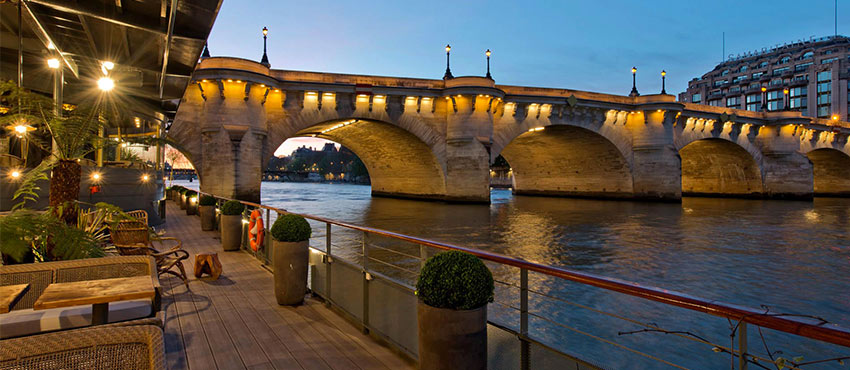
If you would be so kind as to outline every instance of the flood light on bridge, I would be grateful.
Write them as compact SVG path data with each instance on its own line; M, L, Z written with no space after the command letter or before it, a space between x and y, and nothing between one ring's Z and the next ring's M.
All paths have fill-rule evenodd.
M233 82L233 80L231 79L227 79L227 82Z
M536 132L541 131L545 129L545 127L535 127L537 128L532 128L527 131L529 132Z
M242 80L236 80L236 83L242 83Z
M202 79L203 84L204 83L208 82L208 80L204 79Z

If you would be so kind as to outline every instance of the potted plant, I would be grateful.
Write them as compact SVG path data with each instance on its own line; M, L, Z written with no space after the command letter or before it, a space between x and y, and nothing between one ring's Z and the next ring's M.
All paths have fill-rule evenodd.
M186 195L189 190L185 188L181 188L178 193L179 193L179 198L178 202L180 209L185 210L187 207L187 195Z
M232 251L240 249L242 240L242 214L244 210L244 205L236 200L231 200L224 203L221 208L221 217L220 226L222 246L225 251Z
M180 200L179 198L182 187L178 185L172 187L171 194L171 199L176 202L175 203L179 204Z
M198 192L191 190L187 190L186 195L186 203L187 201L186 209L186 215L196 215L198 211Z
M214 230L216 217L215 213L215 209L216 201L215 197L208 195L204 195L200 197L199 203L199 213L201 220L201 226L202 230L207 231Z
M274 276L275 296L279 305L296 305L302 303L307 289L307 276L309 239L312 233L311 225L301 216L294 214L281 214L271 227L272 245L272 260Z
M450 251L433 256L427 260L421 271L416 285L419 302L417 307L419 364L421 369L479 369L483 370L487 368L487 304L493 301L494 282L491 273L481 260L470 254L458 251Z

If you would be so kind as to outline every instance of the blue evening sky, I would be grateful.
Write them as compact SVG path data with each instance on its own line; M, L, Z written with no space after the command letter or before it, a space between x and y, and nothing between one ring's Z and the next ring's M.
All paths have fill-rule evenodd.
M497 83L519 85L566 88L627 95L631 87L630 67L638 67L637 84L641 94L659 93L661 87L660 70L667 70L667 93L677 94L687 88L687 81L710 70L722 60L722 32L726 32L726 54L743 52L799 39L833 34L833 0L793 1L470 1L364 1L289 1L225 0L208 41L212 56L234 56L259 60L262 54L261 27L269 27L269 57L272 68L440 79L445 71L445 43L452 45L452 71L454 75L485 75L484 50L492 49L491 72ZM839 0L838 33L845 34L850 30L850 0Z

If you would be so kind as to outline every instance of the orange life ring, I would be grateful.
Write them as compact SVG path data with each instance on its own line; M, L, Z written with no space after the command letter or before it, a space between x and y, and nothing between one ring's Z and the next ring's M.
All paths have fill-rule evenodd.
M250 216L249 229L249 240L251 249L256 252L263 245L264 235L264 228L262 215L260 211L255 209L252 212Z

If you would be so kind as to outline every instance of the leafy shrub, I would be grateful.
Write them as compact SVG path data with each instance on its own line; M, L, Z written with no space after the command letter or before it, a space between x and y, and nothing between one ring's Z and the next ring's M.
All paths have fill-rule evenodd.
M2 238L0 245L0 252L18 262L22 262L28 254L33 256L34 260L42 262L57 260L66 260L97 257L104 255L101 245L105 228L101 219L97 223L82 225L68 225L51 211L39 212L28 210L17 210L0 219L0 234ZM79 212L81 219L86 216L104 219L106 211L99 210L90 213L84 210Z
M199 205L202 206L214 206L216 203L216 198L212 196L208 195L204 195L200 197L199 201Z
M294 214L283 214L278 217L272 226L271 231L271 235L275 240L283 242L298 242L307 240L311 237L312 229L308 222L302 216Z
M449 251L429 258L422 269L416 286L418 295L425 304L433 307L460 310L476 309L493 301L494 283L491 272L480 259L470 254L458 251Z
M244 205L236 200L231 200L224 203L221 208L221 213L224 215L241 215L244 210Z

